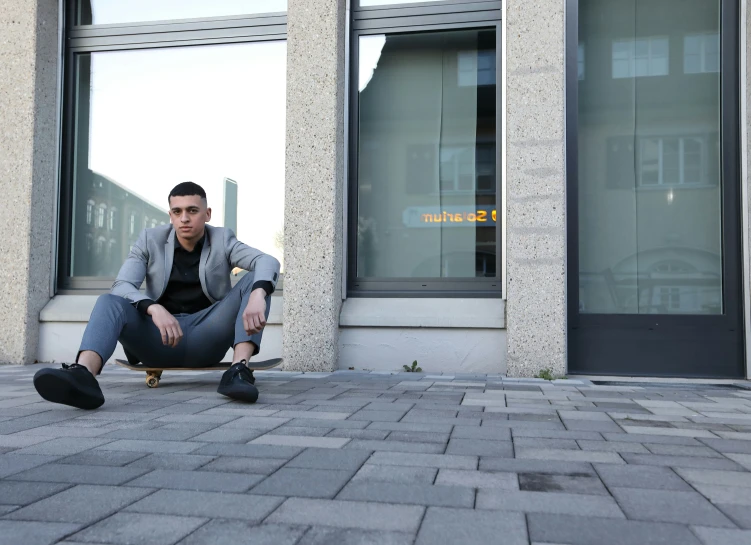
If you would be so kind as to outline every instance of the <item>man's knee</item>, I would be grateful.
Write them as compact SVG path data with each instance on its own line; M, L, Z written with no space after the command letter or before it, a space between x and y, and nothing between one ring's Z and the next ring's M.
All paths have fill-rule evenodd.
M127 305L131 303L123 297L111 294L107 294L103 294L98 297L94 309L96 311L105 311L111 309L121 311Z

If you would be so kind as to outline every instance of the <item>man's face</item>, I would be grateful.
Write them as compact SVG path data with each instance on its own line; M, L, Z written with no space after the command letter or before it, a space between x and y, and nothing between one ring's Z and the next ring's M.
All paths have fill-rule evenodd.
M204 234L205 224L211 219L211 209L207 207L206 201L198 195L190 196L174 196L170 198L170 220L179 238L188 241L200 239Z

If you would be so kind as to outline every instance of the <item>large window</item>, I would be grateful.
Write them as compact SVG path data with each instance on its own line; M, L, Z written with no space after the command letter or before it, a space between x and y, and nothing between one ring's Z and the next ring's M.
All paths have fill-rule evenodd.
M110 30L82 26L72 28L68 50L61 242L60 284L62 288L105 288L110 284L142 229L169 224L167 196L173 185L188 180L204 186L212 212L211 225L231 227L242 241L283 260L283 227L286 61L285 16L271 16L279 25L269 27L269 16L258 27L254 18L232 20L232 32L237 35L240 23L245 37L230 43L216 43L217 30L229 23L225 17L189 24L192 45L186 47L180 26L164 33L161 25L143 25L118 36L117 41L126 43L113 49L101 35ZM142 20L156 6L179 17L189 16L186 10L208 5L202 2L135 2L127 13ZM239 2L212 2L213 11L196 11L193 16L226 15L222 6L256 5L256 2ZM90 13L114 13L119 2L92 1Z
M353 127L356 155L353 159L353 201L351 207L350 294L373 292L414 293L450 292L458 294L470 292L500 295L500 268L499 155L498 38L497 26L487 25L474 28L447 27L427 32L414 32L401 28L380 32L364 32L356 34L356 111Z

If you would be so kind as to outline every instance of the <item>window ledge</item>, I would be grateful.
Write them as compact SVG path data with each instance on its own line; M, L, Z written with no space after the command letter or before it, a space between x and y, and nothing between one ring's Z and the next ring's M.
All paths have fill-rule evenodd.
M340 325L350 327L406 327L429 328L468 328L505 329L505 301L501 299L441 298L350 298L344 301L340 317Z
M47 305L41 310L39 322L80 322L87 323L98 296L94 295L57 295L49 301ZM278 325L282 323L283 297L274 295L272 298L271 309L267 323L273 325Z

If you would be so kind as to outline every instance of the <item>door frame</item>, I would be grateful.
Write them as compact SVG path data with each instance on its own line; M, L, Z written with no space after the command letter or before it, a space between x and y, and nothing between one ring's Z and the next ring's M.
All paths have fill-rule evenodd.
M573 374L704 377L710 378L745 378L747 362L745 346L745 293L743 250L746 235L741 230L744 223L742 216L741 159L740 30L741 0L721 0L721 73L722 211L723 314L710 316L699 315L615 314L580 314L579 309L578 122L578 85L579 0L566 0L565 54L566 68L566 109L567 281L567 351L569 372ZM736 362L731 370L729 365L718 375L698 366L677 371L675 366L653 367L658 357L641 365L639 349L633 347L652 345L654 351L670 337L678 343L670 347L688 357L696 357L698 346L692 344L698 330L708 339L713 337L717 345L727 349L724 355L715 353L716 359L733 358ZM633 358L633 365L614 365L608 362L594 366L583 364L585 353L595 354L607 345L615 347L620 342L624 358ZM740 337L740 345L726 346L732 336ZM712 353L705 348L705 357ZM593 345L585 344L596 339Z

